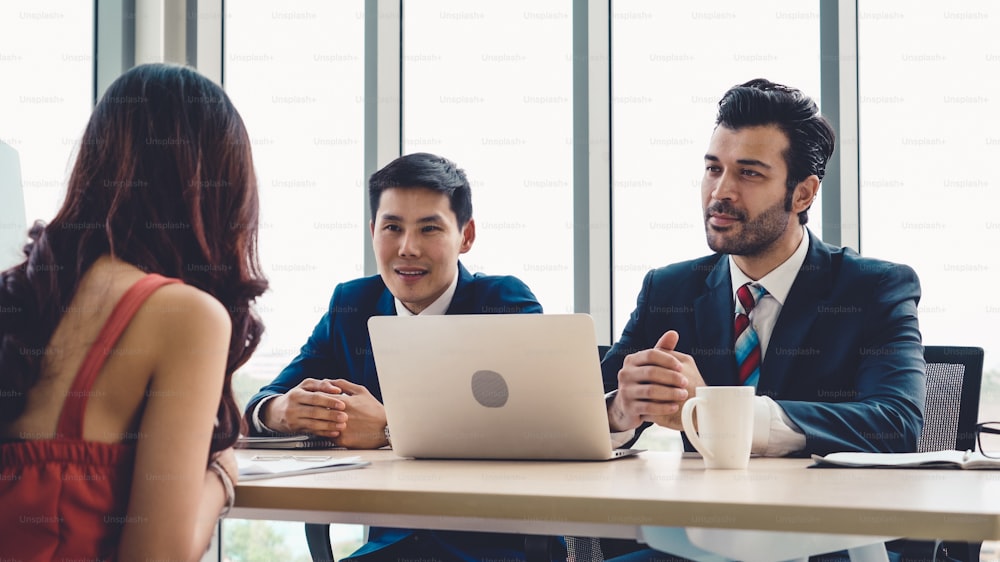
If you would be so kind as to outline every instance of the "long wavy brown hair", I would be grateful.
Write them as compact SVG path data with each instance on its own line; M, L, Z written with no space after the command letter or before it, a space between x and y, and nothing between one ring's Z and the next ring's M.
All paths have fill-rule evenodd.
M0 274L0 420L9 424L25 411L28 390L38 381L45 349L71 300L83 275L100 256L109 254L147 272L177 278L214 296L227 308L233 324L224 387L211 447L213 452L231 446L238 437L241 417L230 386L233 372L247 361L259 342L264 327L252 308L253 301L268 288L257 258L258 196L249 138L240 115L222 89L190 68L164 64L148 64L134 67L116 80L98 103L85 130L69 181L65 200L54 219L46 225L36 222L29 232L30 241L24 248L26 261Z

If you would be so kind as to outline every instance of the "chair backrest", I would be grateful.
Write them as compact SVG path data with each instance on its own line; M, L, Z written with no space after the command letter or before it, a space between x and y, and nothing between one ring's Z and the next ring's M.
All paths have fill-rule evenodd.
M952 449L959 450L975 449L975 426L977 422L984 355L983 348L974 347L942 346L925 346L926 382L927 395L925 400L923 429L918 444L918 452Z

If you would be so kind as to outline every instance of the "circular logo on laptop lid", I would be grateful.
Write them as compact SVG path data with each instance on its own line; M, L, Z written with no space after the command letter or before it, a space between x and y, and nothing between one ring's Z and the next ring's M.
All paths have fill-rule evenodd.
M501 407L505 405L509 397L509 392L507 384L503 377L499 373L489 370L479 370L473 374L471 381L471 387L473 395L477 402L486 407L493 408Z

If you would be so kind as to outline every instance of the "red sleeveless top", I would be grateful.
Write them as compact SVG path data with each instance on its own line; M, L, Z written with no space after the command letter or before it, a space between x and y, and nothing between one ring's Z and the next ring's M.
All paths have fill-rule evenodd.
M160 286L181 282L151 273L130 287L117 304L87 354L66 397L58 422L55 439L0 441L0 559L31 561L70 560L114 560L122 528L128 521L127 511L135 454L135 443L107 443L84 441L82 435L84 415L90 391L109 353L143 302Z

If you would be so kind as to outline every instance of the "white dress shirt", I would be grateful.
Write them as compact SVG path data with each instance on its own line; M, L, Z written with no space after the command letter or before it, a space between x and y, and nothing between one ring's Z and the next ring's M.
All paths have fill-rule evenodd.
M748 282L754 282L766 289L767 293L761 297L749 315L750 322L757 334L760 343L762 364L766 359L767 347L783 305L807 254L809 242L808 232L803 225L800 244L790 257L763 277L755 281L747 276L737 265L733 257L729 256L731 287L734 297L737 289ZM803 433L787 416L779 405L768 396L756 396L752 453L767 456L783 456L803 449L807 443Z

